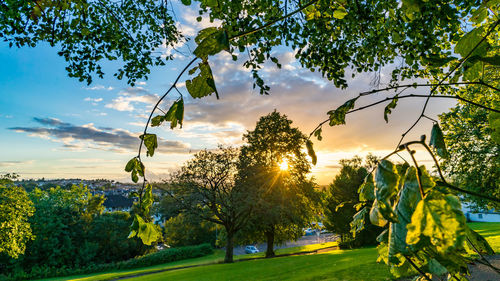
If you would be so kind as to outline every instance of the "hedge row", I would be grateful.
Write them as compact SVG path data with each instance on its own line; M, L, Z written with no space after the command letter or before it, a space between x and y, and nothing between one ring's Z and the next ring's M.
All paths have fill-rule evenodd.
M172 248L163 250L153 253L138 257L125 261L104 264L92 265L80 268L68 268L62 267L58 268L54 268L42 266L33 267L30 273L21 270L13 272L8 276L0 276L0 280L20 280L67 276L101 272L122 269L130 269L144 267L192 258L204 256L213 253L212 247L208 244L201 244L201 245Z

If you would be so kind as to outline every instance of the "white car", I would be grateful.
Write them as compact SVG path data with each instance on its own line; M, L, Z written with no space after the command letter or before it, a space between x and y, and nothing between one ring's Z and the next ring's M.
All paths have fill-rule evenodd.
M257 253L260 251L254 246L246 246L245 249L245 253L248 254L252 254Z

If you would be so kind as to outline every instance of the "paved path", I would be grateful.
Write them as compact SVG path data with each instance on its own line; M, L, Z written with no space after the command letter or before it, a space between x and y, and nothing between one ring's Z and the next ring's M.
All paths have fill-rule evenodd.
M321 243L337 241L338 236L330 233L326 233L319 236L315 235L304 236L300 238L296 241L289 241L282 245L275 245L275 250L277 249L293 247L302 246ZM246 245L242 245L244 246L239 246L234 248L234 255L244 255L245 253L244 249ZM261 243L255 245L259 251L264 252L267 247L265 243Z

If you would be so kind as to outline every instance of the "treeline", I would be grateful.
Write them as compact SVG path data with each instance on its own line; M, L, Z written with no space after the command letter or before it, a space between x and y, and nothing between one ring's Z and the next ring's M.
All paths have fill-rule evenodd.
M24 239L2 237L3 242L11 246L9 251L0 251L0 273L7 275L18 275L22 272L29 273L55 271L59 270L86 267L91 265L122 261L151 251L152 247L147 247L136 239L127 239L129 227L132 221L129 212L119 212L103 213L104 196L92 195L85 186L74 186L69 190L58 187L45 190L35 189L27 194L21 187L7 184L2 187L2 191L15 190L17 198L25 198L15 204L8 204L13 208L9 213L5 208L9 205L3 203L7 200L4 192L2 196L3 216L11 215L11 218L2 218L2 222L11 221L12 228L1 225L6 234L15 232L15 228L22 226ZM22 210L28 210L23 215Z
M369 170L378 160L370 155L363 164L362 158L341 161L341 170L326 190L321 190L309 175L314 160L306 155L307 137L297 129L287 117L275 111L260 118L253 131L248 131L244 136L245 144L240 148L223 147L213 150L201 150L168 179L154 187L164 191L162 196L153 196L150 189L143 198L155 203L145 211L136 201L129 212L104 213L103 203L105 199L102 195L94 195L83 185L73 186L69 189L57 187L46 189L35 188L28 193L21 187L16 187L9 178L0 183L0 214L1 218L0 247L0 274L7 276L50 276L127 267L131 264L140 265L136 258L157 251L156 244L163 243L173 247L207 244L226 247L225 262L233 262L233 246L261 242L267 242L266 257L274 256L274 246L304 236L304 228L311 227L313 222L323 222L327 229L340 236L340 246L353 247L374 243L381 229L376 227L369 227L354 236L349 225L359 203L358 190ZM136 227L134 218L143 217L151 223L153 215L161 216L164 226L152 224L146 228ZM192 257L208 253L207 249L191 251L187 255L179 254L178 258ZM148 257L148 261L165 262L159 251L158 255ZM150 246L144 244L144 236L148 236Z

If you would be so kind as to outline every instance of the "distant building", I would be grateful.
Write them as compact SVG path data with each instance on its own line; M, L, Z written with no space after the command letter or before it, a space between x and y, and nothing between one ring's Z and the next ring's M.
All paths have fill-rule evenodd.
M467 220L467 221L476 222L500 222L500 213L492 210L488 210L476 211L471 210L468 204L463 202L462 206L462 210Z
M106 212L121 211L130 211L134 201L133 199L120 194L106 194L105 196L105 200L103 204Z

